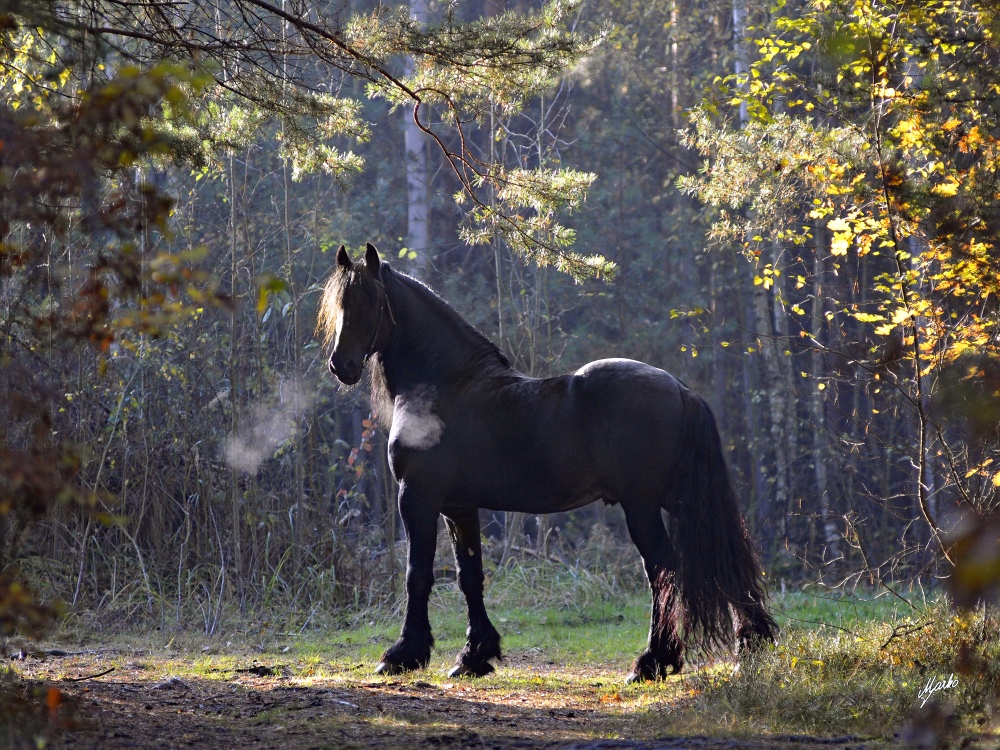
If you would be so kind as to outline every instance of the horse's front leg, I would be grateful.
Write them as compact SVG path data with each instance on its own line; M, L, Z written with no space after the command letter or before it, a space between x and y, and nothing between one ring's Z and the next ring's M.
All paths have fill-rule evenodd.
M458 573L459 584L467 602L469 624L467 632L467 643L456 658L456 665L449 673L449 677L464 676L483 676L493 672L494 668L490 661L502 659L499 634L489 619L483 600L484 578L478 510L465 508L457 509L446 508L443 512L453 545Z
M428 616L428 602L433 582L433 563L436 545L438 510L430 503L425 502L404 484L400 489L399 508L408 544L408 560L406 576L406 589L407 597L405 618L400 638L383 654L376 673L391 675L425 667L430 659L431 649L434 643Z

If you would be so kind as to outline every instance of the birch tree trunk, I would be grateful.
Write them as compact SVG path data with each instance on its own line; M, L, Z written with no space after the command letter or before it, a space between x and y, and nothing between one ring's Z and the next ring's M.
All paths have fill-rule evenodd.
M747 0L734 0L732 13L733 27L733 42L735 55L734 72L738 75L747 71L748 67L745 43L747 11ZM739 113L739 120L741 128L745 125L748 116L746 103L741 101Z

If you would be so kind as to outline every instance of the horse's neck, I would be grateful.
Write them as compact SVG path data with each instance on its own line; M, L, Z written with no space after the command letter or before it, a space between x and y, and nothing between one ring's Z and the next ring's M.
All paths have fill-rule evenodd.
M388 347L381 357L390 393L393 397L418 385L444 386L475 375L484 357L488 360L493 345L419 283L397 277L393 281L395 292L392 302L392 314L395 319L395 329Z

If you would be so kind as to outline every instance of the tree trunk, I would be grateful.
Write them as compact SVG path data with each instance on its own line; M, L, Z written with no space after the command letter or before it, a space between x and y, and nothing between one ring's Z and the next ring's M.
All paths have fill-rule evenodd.
M768 395L770 430L774 468L773 479L774 483L773 506L781 515L778 524L779 533L784 538L787 533L787 512L789 500L789 491L787 479L788 456L787 449L786 418L787 404L784 380L779 361L779 349L773 328L770 295L764 283L754 285L753 292L756 333L764 363L767 384L765 389Z
M785 296L781 291L786 277L776 275L779 268L780 250L777 243L772 243L771 265L775 272L769 301L774 320L774 329L776 337L774 341L775 363L781 379L773 382L772 389L781 390L785 405L784 412L784 461L777 464L776 472L784 475L787 488L786 502L784 512L786 532L791 536L790 520L795 512L802 509L795 507L796 487L794 468L799 454L798 439L798 416L796 408L797 401L795 387L795 380L789 348L791 340L788 313L785 303Z
M734 71L738 76L748 70L747 53L745 44L747 9L747 0L734 0L732 13L733 27L733 46L735 54ZM746 123L748 117L747 106L745 102L740 102L739 119L741 127Z
M811 371L813 387L810 394L810 409L813 425L813 467L816 486L815 490L819 506L824 545L821 557L822 563L833 563L841 557L839 540L831 509L826 462L829 449L826 430L825 410L827 393L820 379L823 373L823 353L814 348L811 355ZM817 340L823 323L823 263L820 244L815 255L813 271L812 334ZM821 231L818 227L815 231L817 238L821 236Z
M230 471L230 504L232 543L231 547L233 576L237 589L238 598L242 599L242 557L241 528L242 512L239 469L234 464ZM229 350L230 396L230 433L233 440L237 438L239 427L239 416L238 405L242 390L239 375L240 370L237 358L239 332L237 306L233 304L230 314ZM239 300L238 280L239 276L236 207L237 203L235 165L234 159L231 155L229 161L230 191L230 221L229 219L231 265L230 269L231 281L231 299ZM225 568L226 562L221 559L220 564ZM220 548L220 555L224 554Z
M404 108L406 119L404 126L408 208L407 215L407 249L417 254L410 271L419 278L426 279L430 258L428 167L427 139L414 120L414 109ZM428 4L426 0L410 0L410 16L421 25L428 23L429 18ZM412 72L413 61L409 60L408 67Z

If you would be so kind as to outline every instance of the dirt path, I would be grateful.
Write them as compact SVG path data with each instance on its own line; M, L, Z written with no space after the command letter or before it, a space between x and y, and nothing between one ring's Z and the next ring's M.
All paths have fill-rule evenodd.
M388 680L367 675L368 665L359 665L345 674L302 676L307 670L277 666L213 667L207 659L195 668L202 673L173 677L142 658L97 653L20 661L16 670L26 678L41 681L50 714L64 730L50 733L48 747L62 749L219 748L305 750L332 748L387 750L398 748L492 748L496 750L622 750L681 748L704 750L835 748L885 748L885 744L854 738L771 737L767 738L667 737L665 716L683 708L683 696L665 703L662 696L615 690L621 675L595 670L548 669L521 683L500 676L477 681L428 681L419 675Z

